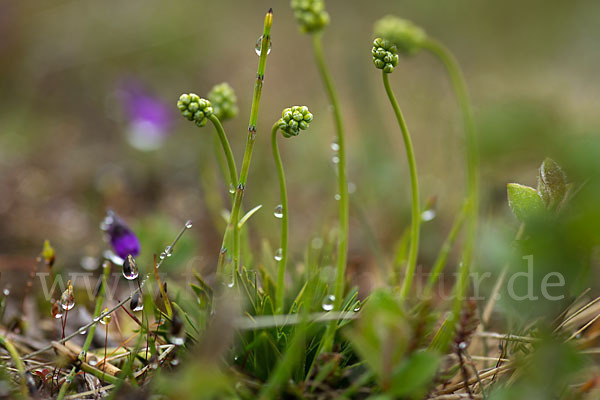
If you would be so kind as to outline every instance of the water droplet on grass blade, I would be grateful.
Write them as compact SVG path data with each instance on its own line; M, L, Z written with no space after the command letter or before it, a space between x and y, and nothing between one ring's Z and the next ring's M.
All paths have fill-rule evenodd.
M340 194L335 194L334 198L335 198L336 201L339 201L341 198Z
M172 254L172 250L173 252L172 246L167 246L165 249L164 253L165 253L167 257L170 257Z
M8 288L4 288L3 291L3 295L5 296L9 296L10 294L10 290Z
M261 35L258 39L256 43L255 50L256 54L259 56L261 55L262 45L263 36ZM272 42L270 40L269 42L269 46L267 50L267 55L270 54L272 46Z
M193 225L192 226L192 222L193 221L189 220L185 223L185 228L187 229L191 229Z
M124 261L123 264L123 270L122 272L124 277L128 280L133 280L137 278L138 276L138 269L135 260L132 255L128 255Z
M336 152L339 151L340 147L338 143L337 142L333 142L331 145L331 149Z
M281 261L283 256L283 250L280 248L279 248L275 251L274 258L277 261Z
M274 216L279 219L281 219L283 216L283 208L281 204L280 204L276 206L274 212Z
M134 312L138 312L143 310L144 309L144 305L142 299L141 299L139 291L133 295L131 300L130 303L130 309Z
M75 301L74 297L73 288L69 280L67 288L62 294L59 301L60 305L61 306L63 310L67 311L72 309L75 305Z
M335 297L334 295L329 295L325 297L325 298L322 305L322 309L326 311L330 311L333 310L334 307Z
M61 308L59 306L58 301L53 304L51 312L53 317L56 319L59 319L63 316Z

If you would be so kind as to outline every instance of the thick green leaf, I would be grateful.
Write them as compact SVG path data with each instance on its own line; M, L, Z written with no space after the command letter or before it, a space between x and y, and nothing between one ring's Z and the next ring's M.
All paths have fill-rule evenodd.
M507 185L508 201L509 205L513 212L520 221L525 222L533 218L542 214L545 210L545 206L538 192L533 188L515 183L510 183Z
M568 185L566 175L558 164L553 160L547 157L540 166L538 180L538 191L547 208L552 210L558 207L563 201L567 193Z
M410 358L405 361L393 372L391 386L389 392L395 396L407 397L424 396L427 392L427 388L436 375L439 364L439 357L434 353L430 351L421 351L413 354Z

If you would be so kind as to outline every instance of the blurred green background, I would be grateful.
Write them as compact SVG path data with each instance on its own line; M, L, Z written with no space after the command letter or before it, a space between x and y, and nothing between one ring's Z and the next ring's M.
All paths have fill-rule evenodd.
M299 33L287 1L88 1L1 0L0 5L0 268L17 270L39 252L43 239L50 239L57 250L61 267L77 268L83 255L98 256L106 246L98 227L108 206L125 218L142 237L144 258L161 251L188 218L194 221L185 256L200 269L212 270L220 244L220 217L209 211L207 196L228 205L227 191L217 173L211 127L199 129L181 118L174 104L182 92L206 95L213 85L227 80L236 91L241 112L237 119L224 124L240 166L257 63L254 48L267 8L274 7L273 50L269 56L258 125L258 135L244 208L265 205L251 220L249 240L258 249L264 237L277 247L279 225L271 212L278 202L278 186L269 144L269 129L284 107L306 103L316 117L309 131L290 141L280 140L290 195L291 258L298 261L313 236L327 233L336 220L335 177L330 146L334 136L332 116L313 61L310 38ZM536 169L546 155L556 159L574 180L584 181L589 175L569 171L571 145L591 138L600 124L600 51L600 2L544 0L490 2L473 0L437 1L327 1L332 24L325 31L325 50L340 94L348 137L348 174L354 188L351 228L350 251L351 274L369 273L376 265L374 241L390 256L397 240L410 222L408 173L400 134L370 54L373 22L388 13L411 19L452 49L463 68L472 98L480 138L484 227L517 229L518 224L506 205L505 184L514 181L535 186ZM420 263L429 267L462 201L464 183L462 123L446 74L437 60L423 52L410 59L402 59L391 79L413 135L423 200L436 196L436 218L424 226ZM135 108L143 101L160 110L160 121L149 120ZM203 171L204 184L199 184L199 171ZM367 275L367 285L376 283Z

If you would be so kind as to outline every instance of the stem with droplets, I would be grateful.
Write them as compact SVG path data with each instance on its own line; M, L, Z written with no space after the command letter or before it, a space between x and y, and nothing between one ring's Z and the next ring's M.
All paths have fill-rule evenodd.
M265 17L263 33L261 43L261 52L259 58L259 62L257 76L255 84L251 109L248 131L247 143L235 196L219 259L219 266L220 274L224 263L225 245L225 240L230 232L233 232L233 265L232 274L235 279L235 272L239 270L240 248L240 229L238 225L239 217L242 201L246 186L250 163L256 136L256 129L260 99L261 95L269 46L271 41L270 33L273 17L272 8L267 13Z
M278 262L278 269L276 293L276 313L283 313L284 303L284 297L285 275L287 259L288 235L288 208L286 182L284 172L283 166L279 150L277 144L277 136L279 125L277 121L272 128L272 133L271 142L273 155L277 168L280 192L280 199L282 208L281 229L281 258Z
M338 155L339 159L337 164L338 170L339 212L339 226L337 246L337 258L336 273L334 295L334 310L340 310L342 306L343 302L347 256L349 223L349 208L348 187L346 175L346 159L344 129L337 93L334 87L332 79L326 64L322 46L321 34L314 34L312 38L313 40L313 49L318 69L333 109L336 131L336 137L338 148ZM332 321L328 327L321 346L321 351L330 351L333 344L334 333L337 325L336 321Z

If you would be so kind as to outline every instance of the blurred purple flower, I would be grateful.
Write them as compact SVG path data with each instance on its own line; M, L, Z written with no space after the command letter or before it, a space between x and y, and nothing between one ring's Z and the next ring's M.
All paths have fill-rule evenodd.
M123 85L121 90L122 98L129 124L127 132L127 137L130 144L137 149L147 151L156 149L160 147L168 135L172 120L172 116L170 108L160 98L151 95L138 83L134 81L130 81Z
M134 233L124 221L113 210L108 210L105 218L101 225L101 229L107 233L108 239L114 251L118 257L125 259L128 255L132 255L134 257L138 256L140 252L140 244L138 239Z

